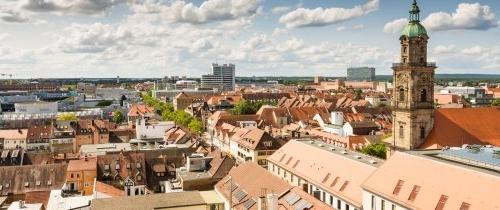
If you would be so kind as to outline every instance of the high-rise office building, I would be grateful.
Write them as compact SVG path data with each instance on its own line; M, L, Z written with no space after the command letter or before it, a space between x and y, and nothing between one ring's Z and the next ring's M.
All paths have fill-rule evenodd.
M215 63L213 65L212 63L213 70L212 74L206 75L202 75L201 82L201 86L204 88L218 88L219 90L230 91L235 89L235 65L233 64L227 64L219 65Z
M350 81L374 81L375 79L375 68L365 67L358 67L356 68L348 68L347 71L347 80Z

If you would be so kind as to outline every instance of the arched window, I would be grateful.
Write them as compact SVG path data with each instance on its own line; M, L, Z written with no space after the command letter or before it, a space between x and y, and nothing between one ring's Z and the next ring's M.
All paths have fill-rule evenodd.
M404 88L400 88L399 91L399 101L405 101L405 89Z
M420 127L420 139L424 139L425 137L425 128L424 127Z
M404 129L403 125L400 125L399 130L399 138L404 138Z
M420 96L421 102L427 102L427 91L426 89L422 89Z

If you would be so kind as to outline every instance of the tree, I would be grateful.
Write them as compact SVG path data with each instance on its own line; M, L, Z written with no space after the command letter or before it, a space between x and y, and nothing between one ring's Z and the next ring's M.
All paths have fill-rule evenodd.
M57 118L58 121L77 121L78 119L78 117L73 113L64 113L60 115Z
M361 149L361 152L365 154L377 157L384 159L386 159L386 154L387 150L386 149L386 145L383 143L378 143L374 144L371 144L366 146Z
M95 106L100 107L105 107L109 106L114 102L110 101L101 101Z
M362 99L362 90L361 89L357 89L354 91L355 97L354 98L355 100L359 100Z
M500 106L500 99L495 99L494 101L493 99L491 106Z
M174 120L176 123L185 127L187 127L192 120L194 118L187 113L183 111L176 111Z
M196 119L193 119L188 125L188 127L193 133L200 134L203 132L203 124L200 120Z
M113 113L113 122L118 123L116 124L120 124L122 123L124 119L123 118L123 114L119 111L117 111Z
M267 100L249 101L243 100L245 101L241 101L235 105L235 107L231 110L232 114L237 115L242 115L255 114L262 106L267 105L271 105L273 106L277 104L273 101Z

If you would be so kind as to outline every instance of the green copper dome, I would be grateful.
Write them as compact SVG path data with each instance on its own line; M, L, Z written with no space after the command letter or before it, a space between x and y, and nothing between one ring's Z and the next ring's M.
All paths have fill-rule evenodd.
M406 36L410 38L414 37L418 37L422 35L427 35L427 32L424 26L423 26L418 22L410 22L404 29L402 33L402 36Z
M409 13L410 13L409 22L407 26L405 28L402 33L402 36L406 36L410 38L414 37L418 37L422 35L427 35L427 31L426 31L425 27L420 24L419 16L420 10L419 8L416 0L414 0L412 5L411 5Z

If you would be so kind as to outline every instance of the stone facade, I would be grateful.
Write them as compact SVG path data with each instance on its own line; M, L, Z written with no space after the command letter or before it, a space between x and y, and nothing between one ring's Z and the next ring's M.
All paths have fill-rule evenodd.
M401 63L397 63L393 65L393 75L394 87L393 100L392 104L394 109L393 114L393 146L398 149L409 150L417 148L423 143L433 127L434 117L434 76L436 64L427 62L427 44L429 38L424 30L417 34L403 34L400 39L401 43ZM418 16L417 19L411 19L408 27L419 23Z

